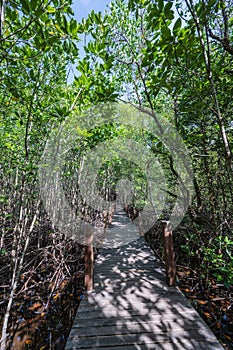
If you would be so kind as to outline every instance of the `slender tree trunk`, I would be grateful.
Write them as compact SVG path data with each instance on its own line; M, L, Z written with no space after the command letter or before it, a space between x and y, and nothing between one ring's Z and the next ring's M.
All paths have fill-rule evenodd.
M232 153L227 135L224 123L224 119L220 109L219 104L217 92L215 84L213 77L213 74L211 66L211 62L209 42L209 36L208 32L207 23L205 23L204 34L198 17L196 12L194 4L192 0L185 0L187 6L194 21L198 34L203 53L204 60L207 74L211 89L214 102L215 116L216 114L218 124L220 128L221 136L224 147L226 160L230 175L233 181L233 161L232 163L233 158ZM207 43L205 43L204 36L206 36Z
M0 5L1 3L0 8L0 39L2 36L4 24L5 10L5 9L7 1L8 0L0 0Z
M32 233L38 214L38 210L40 202L38 200L36 212L35 213L28 233L27 234L23 250L21 257L17 256L15 263L15 267L13 273L11 285L11 290L10 295L8 301L7 308L5 313L4 318L2 329L1 345L0 350L5 350L6 348L8 335L7 332L8 324L11 310L15 294L20 276L22 270L26 252L27 250L30 239L30 234Z

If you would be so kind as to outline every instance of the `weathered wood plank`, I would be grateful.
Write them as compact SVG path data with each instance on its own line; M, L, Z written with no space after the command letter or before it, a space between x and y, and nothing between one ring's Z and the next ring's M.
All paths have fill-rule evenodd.
M140 302L133 304L129 304L128 302L120 301L118 307L116 306L111 305L110 303L106 305L103 301L103 303L87 305L82 304L82 305L79 309L80 312L89 312L98 311L103 314L106 315L110 315L116 311L116 312L120 309L121 311L124 307L124 310L128 310L130 312L134 310L144 310L148 312L149 314L154 307L154 303L144 303ZM168 306L166 302L163 300L159 300L161 301L156 302L157 307L156 308L157 312L161 314L165 310L169 310L174 313L179 314L186 312L187 308L192 308L192 307L185 299L182 304L172 306L172 305Z
M86 319L98 319L102 317L106 318L104 319L109 319L119 317L122 319L125 318L132 318L137 317L142 319L143 320L145 316L149 318L154 316L160 319L162 318L161 322L163 322L163 318L167 317L172 318L173 315L174 317L174 311L170 310L163 310L163 311L159 313L158 310L149 310L148 312L148 308L142 308L144 309L136 310L123 310L125 309L119 310L110 310L108 314L107 312L103 315L101 315L99 310L91 311L79 312L77 313L76 322L75 322L73 327L81 321L79 320ZM192 320L199 319L199 314L198 316L196 312L190 305L190 309L184 308L180 310L181 314L185 312L185 318L189 318L189 315L192 315Z
M173 321L169 320L162 320L162 322L158 322L157 320L153 319L148 320L148 318L143 320L140 318L138 321L130 319L128 320L111 319L113 320L96 319L100 322L94 322L94 320L92 324L90 319L89 322L83 322L74 327L70 335L75 335L78 331L79 337L90 336L90 331L91 327L95 327L95 336L122 335L135 333L139 332L148 333L158 333L175 332L183 330L198 330L203 327L203 328L207 328L203 321L199 319L194 323L193 320L186 320L181 322L178 318Z
M105 316L100 317L98 313L91 313L91 318L85 317L81 312L78 318L79 323L74 324L73 328L77 328L90 326L95 327L101 327L102 325L109 326L121 325L129 323L139 323L139 322L143 323L145 322L159 324L170 322L175 323L179 322L179 318L173 313L165 313L162 315L155 313L146 313L143 315L136 313L133 316L126 312L118 316L113 317L109 318L103 317ZM187 323L191 323L194 321L200 322L200 318L199 317L194 310L190 310L186 316Z
M183 349L192 350L199 350L198 341L206 342L206 345L212 341L216 342L216 338L210 333L207 328L202 329L198 333L197 330L185 330L174 332L158 333L160 334L150 333L134 333L123 335L124 334L117 335L113 334L108 336L91 336L87 337L71 336L70 339L71 344L67 349L68 350L71 346L73 341L73 346L76 346L76 349L80 349L93 348L97 349L100 347L107 347L107 349L111 349L112 346L135 345L145 345L152 344L156 345L161 344L161 349L163 343L176 343L180 345L179 350ZM187 348L182 347L182 343L186 340L186 344L189 343L189 347ZM196 340L196 348L192 347L193 340ZM217 350L212 348L211 350Z
M193 349L198 350L221 350L223 349L217 340L200 341L183 339L182 341L165 342L161 344L154 344L156 343L148 344L136 344L130 345L110 346L109 348L103 347L98 347L86 348L84 349L87 350L94 350L92 349L101 350L105 350L109 349L114 350L150 350L148 349L155 350L182 350L180 349L187 350ZM73 350L77 349L75 345L70 345L71 347L65 349L69 350Z

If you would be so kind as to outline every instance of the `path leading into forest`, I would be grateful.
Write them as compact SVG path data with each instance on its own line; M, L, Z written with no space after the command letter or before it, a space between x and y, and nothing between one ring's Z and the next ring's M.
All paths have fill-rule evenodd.
M160 350L223 350L223 348L205 323L178 289L174 287L168 287L166 284L165 271L142 237L117 248L100 249L94 270L94 290L86 295L80 305L66 345L66 350L82 349L111 350L143 350L147 349ZM121 236L125 226L128 238L136 233L130 231L130 222L123 211L117 210L112 227L109 231L108 247L114 240L114 234Z

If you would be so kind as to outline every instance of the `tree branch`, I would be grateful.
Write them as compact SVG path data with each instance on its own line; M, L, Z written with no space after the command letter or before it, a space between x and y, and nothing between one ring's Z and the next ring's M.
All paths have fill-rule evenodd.
M222 8L222 13L224 25L224 37L220 37L220 36L214 34L210 28L208 28L208 32L210 37L215 40L219 42L223 46L224 50L233 55L233 45L231 45L229 38L229 24L227 12L225 8L223 10Z

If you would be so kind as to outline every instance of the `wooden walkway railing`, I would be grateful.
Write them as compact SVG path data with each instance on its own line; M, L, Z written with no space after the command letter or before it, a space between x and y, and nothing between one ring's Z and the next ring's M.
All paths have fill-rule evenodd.
M191 306L177 287L169 287L166 282L174 282L173 271L169 270L169 266L166 267L168 280L165 271L148 246L142 236L133 242L115 249L101 249L94 267L94 291L87 292L81 303L66 345L66 350L82 349L111 350L134 350L138 349L169 350L223 350L221 345L195 310ZM168 255L173 253L169 242L171 237L169 227L164 224L165 240Z
M161 237L163 241L164 253L166 272L166 279L168 286L176 286L176 272L175 259L173 245L173 240L171 227L169 221L162 221L161 224L162 233ZM90 292L93 288L94 284L93 280L94 276L94 251L92 245L86 247L84 252L85 256L85 289Z

